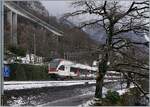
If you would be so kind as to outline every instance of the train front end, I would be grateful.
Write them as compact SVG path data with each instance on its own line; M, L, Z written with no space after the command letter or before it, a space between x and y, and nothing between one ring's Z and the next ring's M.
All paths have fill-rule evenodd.
M51 61L50 62L48 65L48 74L58 74L58 72L57 68L60 63L61 60L57 59L55 59Z

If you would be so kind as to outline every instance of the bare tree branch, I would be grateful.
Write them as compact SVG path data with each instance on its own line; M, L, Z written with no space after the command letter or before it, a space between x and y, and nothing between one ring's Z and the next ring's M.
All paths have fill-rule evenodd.
M117 64L114 66L121 67L119 66L124 66L136 68L139 68L149 71L149 68L141 66L141 65L132 64L126 63L121 63L123 64L120 63L118 64Z
M84 27L96 24L98 24L98 22L100 22L104 19L102 19L98 20L89 22L83 23L82 24L79 28L82 29ZM99 23L99 25L100 25L100 24Z
M105 30L106 38L105 44L103 45L102 50L100 50L102 58L99 58L99 66L98 64L99 71L98 75L101 76L101 79L97 79L97 80L99 84L102 80L109 67L111 67L117 69L121 69L119 68L126 70L126 69L130 72L141 75L147 77L145 72L149 70L149 69L147 65L147 62L145 53L142 53L143 55L141 59L136 56L140 56L142 54L140 53L134 54L136 52L133 50L138 45L143 45L147 47L148 47L149 43L147 42L141 42L133 41L128 38L124 37L124 33L128 33L132 31L135 32L148 32L149 30L149 23L147 23L144 19L148 17L146 11L147 13L148 9L147 1L137 2L135 1L131 2L131 3L126 11L122 10L123 6L118 3L120 2L109 2L106 0L101 5L94 5L88 1L82 1L80 5L81 7L81 4L84 8L84 10L80 10L72 13L70 16L75 16L89 14L93 14L100 18L94 21L89 21L85 23L82 23L82 27L81 25L80 28L83 28L90 25L100 24ZM110 60L113 61L111 60L115 61L112 64L108 65L107 64ZM98 91L100 90L98 90L95 95L99 94L99 96L103 95L98 93L100 92ZM96 89L97 90L97 88L101 88L100 87L98 83ZM135 83L137 82L131 81L134 82L139 89L139 86ZM145 71L144 75L143 73L142 75L143 71ZM142 73L141 73L137 71L141 71ZM118 57L117 53L119 53ZM140 91L144 92L140 89ZM136 49L139 50L140 52L140 49ZM139 4L142 3L142 5ZM121 52L124 51L126 52ZM96 0L95 3L96 4Z
M139 90L143 95L146 95L150 93L144 91L142 88L143 87L139 87L141 86L136 82L123 72L123 75L132 82L134 83L132 84L135 84Z

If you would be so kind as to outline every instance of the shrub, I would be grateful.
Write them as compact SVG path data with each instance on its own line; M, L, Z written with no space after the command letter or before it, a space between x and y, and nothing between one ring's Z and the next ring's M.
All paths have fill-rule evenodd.
M8 50L18 56L23 56L23 58L26 54L26 49L23 48L18 46L19 47L14 46L10 46Z
M135 86L134 88L129 89L129 91L125 93L121 96L121 101L119 101L123 104L121 105L128 106L135 106L135 102L136 104L138 102L139 104L138 97L139 99L141 92L140 94L138 90Z
M18 65L16 71L16 80L21 81L27 80L26 74L24 68L20 65Z
M111 104L117 104L118 101L120 101L120 96L118 92L109 90L108 92L107 90L107 94L105 96L106 99L110 101Z
M10 68L12 72L11 73L10 80L25 80L23 81L32 80L36 80L34 81L39 80L47 80L49 79L47 71L48 71L47 66L45 65L39 66L41 65L37 65L21 64L10 64Z

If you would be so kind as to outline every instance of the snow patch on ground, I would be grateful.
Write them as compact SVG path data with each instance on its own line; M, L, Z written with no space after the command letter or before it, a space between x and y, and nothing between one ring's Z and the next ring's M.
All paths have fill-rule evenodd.
M54 87L69 86L79 85L90 84L95 84L96 82L96 80L71 80L69 81L8 81L6 82L5 80L4 85L4 90L14 90L29 89L35 88L50 87ZM113 81L107 80L104 82L111 82Z
M66 86L70 86L79 85L83 85L87 83L90 84L94 84L97 82L94 80L79 80L77 81L21 81L17 82L19 81L14 81L4 82L4 90L14 90L27 89L38 88L47 87L51 87Z
M79 107L87 107L93 104L94 104L95 101L93 100L97 100L99 99L95 98L91 100L89 100L86 102L80 105L77 106ZM120 94L118 95L123 95L125 93L129 91L129 87L128 89L127 88L123 89L120 89L116 91ZM108 89L104 87L103 88L103 97L105 97L105 95L109 89ZM135 87L132 83L130 87L130 88L134 88Z

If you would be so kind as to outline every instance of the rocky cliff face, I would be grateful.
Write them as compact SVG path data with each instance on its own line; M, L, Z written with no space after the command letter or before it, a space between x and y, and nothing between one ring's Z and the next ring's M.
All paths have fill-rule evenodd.
M41 2L37 1L27 1L28 7L41 14L42 15L46 16L47 18L49 15L49 14L45 7L43 6Z

